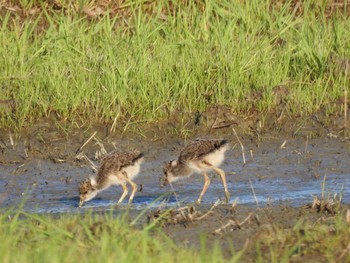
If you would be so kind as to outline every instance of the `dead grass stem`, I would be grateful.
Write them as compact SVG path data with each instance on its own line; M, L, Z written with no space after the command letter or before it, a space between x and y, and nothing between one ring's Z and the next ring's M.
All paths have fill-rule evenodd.
M246 164L245 151L244 147L242 143L237 134L236 130L235 130L233 126L232 129L241 147L242 151L243 164L245 165Z

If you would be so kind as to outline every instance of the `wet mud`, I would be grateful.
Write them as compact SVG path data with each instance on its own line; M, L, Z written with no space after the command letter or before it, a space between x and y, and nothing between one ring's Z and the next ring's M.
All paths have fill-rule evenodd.
M44 133L34 132L28 137L17 137L9 133L2 133L0 143L0 190L0 209L21 206L24 211L36 213L80 213L91 209L95 211L112 211L119 213L129 210L135 216L147 210L141 221L146 223L147 216L161 207L174 208L193 205L203 186L204 178L200 175L193 175L188 179L175 182L172 190L170 186L161 189L159 181L164 163L176 158L188 139L170 136L153 138L107 136L100 132L84 146L92 132L88 131L63 134L59 132ZM314 138L302 137L267 136L258 138L239 136L244 147L244 155L235 135L231 133L202 136L211 138L224 137L230 141L230 148L227 152L225 161L221 167L226 172L228 188L232 197L228 205L219 204L210 214L199 220L167 224L163 226L165 233L175 241L185 247L201 247L202 237L206 235L208 247L218 242L228 256L235 250L247 247L250 240L269 224L278 224L291 227L301 218L306 216L310 220L320 216L317 212L302 207L313 202L314 197L328 196L340 200L343 205L350 206L350 171L349 166L350 140L326 136ZM115 206L122 192L122 188L114 186L102 192L94 199L86 203L82 208L78 208L79 200L77 186L80 181L93 173L91 165L82 155L86 156L97 165L102 154L115 150L128 150L137 148L145 154L145 160L141 167L141 171L135 181L139 189L132 203L128 208L126 201L117 208ZM212 208L213 204L224 199L224 191L220 180L216 174L211 173L211 184L200 205L195 207L199 212L198 216L204 214ZM219 230L230 221L235 222L246 222L241 226L233 224Z
M285 204L292 206L299 206L322 194L341 194L344 202L350 202L350 184L349 163L350 143L335 138L299 139L272 138L259 142L243 141L245 157L236 139L233 136L230 140L230 149L226 154L226 159L222 166L226 174L231 197L230 202L247 205L258 206ZM77 184L83 179L93 174L90 163L84 159L76 152L86 138L84 137L81 142L59 141L46 145L42 143L35 144L28 141L18 141L12 147L9 141L4 143L0 160L1 172L0 184L2 191L0 200L2 207L16 206L25 201L24 210L42 213L76 211L78 200ZM147 204L156 206L164 201L170 204L194 202L202 189L204 180L201 175L193 175L188 179L178 181L173 184L176 196L169 186L161 189L159 181L164 163L177 157L182 147L186 144L186 139L171 139L155 141L140 139L109 138L105 140L92 140L81 152L97 165L104 151L139 149L145 153L145 160L140 173L135 181L139 186L139 190L132 205L136 209L143 209ZM122 191L121 187L111 187L98 195L98 197L88 202L83 209L91 207L108 207L116 203ZM223 188L220 180L216 174L211 173L212 182L203 200L203 204L211 204L224 198Z

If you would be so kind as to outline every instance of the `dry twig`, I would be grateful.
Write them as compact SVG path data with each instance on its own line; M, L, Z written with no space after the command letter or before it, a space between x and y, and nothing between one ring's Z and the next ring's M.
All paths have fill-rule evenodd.
M253 150L250 150L250 152L251 160L254 161L253 152Z
M339 209L339 205L341 201L341 199L337 200L337 197L331 198L328 195L328 198L318 199L317 195L316 197L315 195L313 202L311 206L305 206L305 208L309 208L316 209L318 213L321 212L326 212L329 214L333 215L337 213Z
M9 133L10 144L13 150L14 150L14 143L13 138L11 133Z
M98 170L98 169L97 165L92 162L85 154L81 153L80 153L75 157L79 160L80 160L84 159L90 163L92 171L93 170L96 174Z
M237 134L235 129L234 128L233 126L232 129L241 147L242 151L243 162L245 166L246 162L244 148L244 147L239 138Z
M346 129L347 125L347 111L348 107L347 100L347 90L345 87L344 92L344 126Z
M337 262L341 262L343 260L341 260L344 256L349 254L350 252L350 242L348 245L343 251L339 257L337 261Z
M219 228L214 231L215 234L219 234L226 229L231 226L239 228L239 229L253 217L254 217L257 223L259 224L259 220L258 220L257 216L252 213L248 213L250 214L241 222L240 222L237 220L231 220L233 219L228 220L228 223Z
M252 191L256 204L258 208L260 208L259 205L257 197L255 193L255 191L252 184L251 180L249 179L250 184Z
M77 149L76 154L78 154L83 148L84 147L94 138L97 133L97 131L95 131L81 146Z
M285 146L287 142L287 140L286 140L281 144L280 149L286 148L285 147Z
M96 145L100 146L100 150L97 150L95 153L95 159L97 160L104 159L102 158L108 155L108 153L105 148L103 143L99 140L96 137L95 139L96 143L94 144L98 144Z
M196 218L195 221L198 221L203 219L207 216L211 214L212 214L214 208L216 208L219 203L220 202L216 202L209 210L210 211L208 211L204 214L203 215Z
M164 210L160 209L160 208L155 211L150 213L148 216L148 223L154 222L157 220L163 225L181 224L190 222L203 220L203 219L212 214L214 209L218 204L219 203L215 203L207 212L203 213L196 211L195 207L193 206L185 206L177 208L166 209Z

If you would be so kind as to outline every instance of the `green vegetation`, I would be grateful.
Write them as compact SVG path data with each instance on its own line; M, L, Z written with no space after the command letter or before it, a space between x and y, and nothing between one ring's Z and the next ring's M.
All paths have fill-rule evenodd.
M156 239L151 235L149 226L141 230L130 227L125 218L116 218L112 215L93 215L65 214L55 219L47 215L24 214L18 213L12 218L8 216L12 213L8 212L0 215L0 243L0 262L7 262L188 262L189 258L193 262L221 262L225 261L218 248L209 252L204 249L200 251L182 249L164 236ZM232 262L236 261L233 257Z
M0 110L0 127L21 128L44 116L53 116L60 120L74 121L80 125L96 120L112 123L118 126L133 122L147 122L165 119L168 115L177 110L184 112L202 111L212 105L222 104L231 107L233 112L244 115L251 112L264 113L271 111L280 103L273 88L281 85L287 92L283 97L287 115L306 115L325 108L327 114L335 111L335 103L350 84L344 67L350 56L350 23L346 4L330 14L328 1L313 0L298 2L299 7L293 6L293 1L271 3L263 0L245 1L156 1L152 3L141 1L125 1L117 8L103 9L102 15L96 15L100 9L94 7L95 1L78 1L79 5L73 5L71 1L55 1L61 5L58 9L39 1L9 1L22 8L22 12L6 9L0 19L0 100L13 100L13 110Z
M257 262L264 262L263 258L268 262L293 262L350 262L350 221L346 222L344 215L340 214L335 217L328 218L326 217L320 218L315 222L309 222L305 220L301 220L292 228L288 229L284 229L280 227L274 226L262 236L257 244L258 255Z
M226 256L224 257L220 247L215 245L213 249L205 249L205 245L199 250L192 248L184 248L176 244L164 235L160 229L154 225L147 225L143 227L135 228L128 221L126 216L115 217L112 213L101 215L88 213L84 215L76 214L63 214L54 218L48 215L38 215L19 212L15 213L11 210L0 213L0 262L7 262L137 262L252 262L299 262L303 260L314 262L348 262L350 258L350 226L350 209L346 220L344 211L334 216L320 216L319 220L310 222L307 218L299 220L297 224L290 228L284 228L273 224L262 225L255 237L248 236L249 245L240 251L229 251L226 246Z

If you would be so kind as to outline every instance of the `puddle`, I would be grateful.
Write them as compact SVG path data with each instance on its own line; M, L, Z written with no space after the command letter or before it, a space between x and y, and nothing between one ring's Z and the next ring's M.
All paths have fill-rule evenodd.
M230 202L237 200L238 204L258 206L285 204L292 206L298 206L312 202L314 196L321 197L322 192L326 195L341 195L344 203L350 203L350 191L349 144L335 140L318 139L310 143L307 150L300 140L291 140L283 150L279 148L282 140L275 139L262 143L258 147L252 144L245 147L254 153L247 156L247 164L243 166L240 148L236 147L227 152L226 160L222 166L227 175L228 187L231 194ZM52 161L34 157L24 161L6 164L0 163L1 172L0 183L0 208L19 206L22 202L24 211L40 213L64 213L69 212L76 213L90 209L100 209L107 210L114 209L117 201L121 195L122 191L121 187L114 186L101 193L94 199L86 203L82 208L78 208L79 201L77 189L78 182L91 173L88 163L56 163ZM184 203L193 203L197 198L202 188L204 180L201 175L193 175L189 179L175 182L173 186L177 196L175 197L170 187L160 189L159 180L163 163L175 157L181 149L181 145L177 142L163 144L146 144L138 145L145 153L146 159L135 182L143 188L142 192L137 193L130 208L138 210L142 210L148 207L157 207L161 205L175 206L177 202ZM221 182L216 174L211 174L212 182L203 199L203 203L211 204L218 200L223 199L224 194ZM127 199L116 209L127 209ZM325 180L324 191L322 185Z

